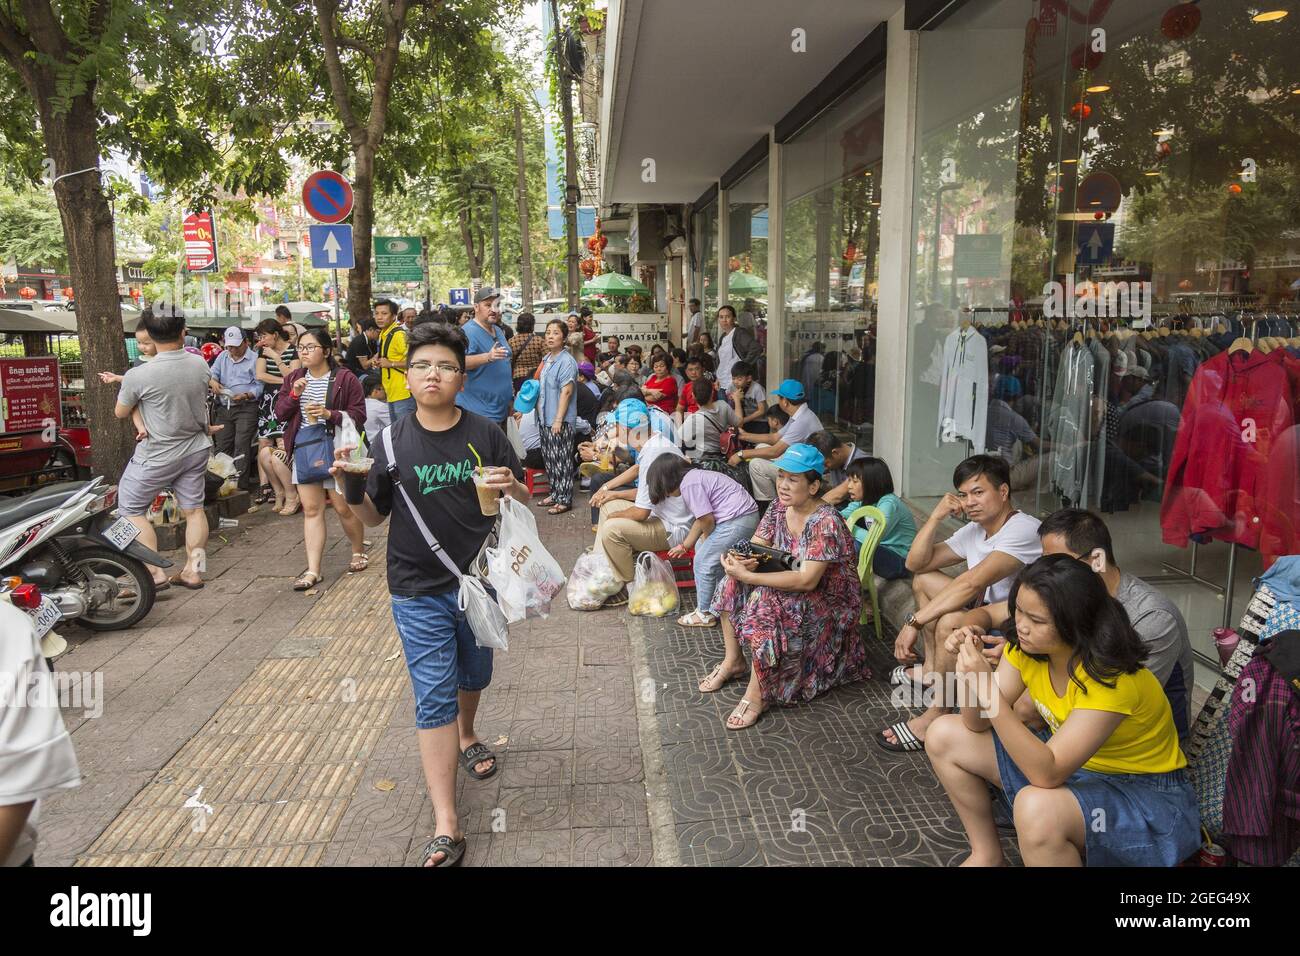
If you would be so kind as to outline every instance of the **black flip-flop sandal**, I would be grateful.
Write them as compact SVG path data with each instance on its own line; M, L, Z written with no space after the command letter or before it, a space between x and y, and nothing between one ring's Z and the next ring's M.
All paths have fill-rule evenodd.
M886 729L893 731L896 740L892 742L886 739L883 730L876 735L876 742L885 750L895 753L908 753L924 751L924 742L913 733L907 725L907 721L901 721Z
M499 763L496 756L482 741L471 745L461 752L460 760L465 770L474 778L478 780L484 780L490 778L498 771ZM475 765L491 759L492 765L489 770L482 772L476 771Z
M917 665L912 664L910 665L900 665L894 668L889 674L889 684L896 687L909 683L922 683L919 680L910 674L911 669Z
M430 860L438 851L444 854L442 860L434 864L434 867L452 867L461 864L467 845L465 837L457 841L446 835L436 837L425 846L420 866L424 868L428 866Z

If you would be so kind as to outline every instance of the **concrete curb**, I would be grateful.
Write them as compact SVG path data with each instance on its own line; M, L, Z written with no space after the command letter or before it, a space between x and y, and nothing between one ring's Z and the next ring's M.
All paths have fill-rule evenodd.
M641 747L647 799L648 823L651 833L654 866L679 867L681 863L673 810L668 785L655 706L656 686L647 664L647 644L644 621L637 617L627 614L627 633L633 651L632 665L639 737Z

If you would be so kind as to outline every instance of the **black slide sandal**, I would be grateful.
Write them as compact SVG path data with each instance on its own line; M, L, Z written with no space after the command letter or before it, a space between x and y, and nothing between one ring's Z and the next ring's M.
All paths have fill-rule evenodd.
M478 780L484 780L490 778L497 772L499 763L495 754L482 742L478 742L471 745L461 752L460 758L462 765L471 776ZM475 765L489 760L493 761L490 769L481 773L475 770Z
M442 860L432 865L436 867L452 867L460 865L466 850L467 843L464 837L458 841L453 840L450 836L442 835L436 837L426 845L422 858L421 867L427 867L431 858L438 852L442 852L444 856Z

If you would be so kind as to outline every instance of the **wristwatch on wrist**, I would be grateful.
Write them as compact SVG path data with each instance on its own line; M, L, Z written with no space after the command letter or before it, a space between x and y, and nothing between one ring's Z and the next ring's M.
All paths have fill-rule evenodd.
M905 626L913 627L919 629L920 629L921 625L917 619L915 612L908 615L905 621Z

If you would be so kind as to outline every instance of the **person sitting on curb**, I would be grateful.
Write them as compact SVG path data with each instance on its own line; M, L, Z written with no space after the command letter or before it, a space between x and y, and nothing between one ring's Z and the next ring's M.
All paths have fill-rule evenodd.
M1024 569L1007 596L1014 627L996 671L984 655L981 636L963 628L948 637L946 652L955 659L962 699L960 714L940 716L929 728L924 749L950 798L970 841L971 851L963 866L1000 866L1003 860L988 784L998 786L1012 803L1019 849L1026 866L1174 866L1191 856L1201 844L1199 803L1189 779L1168 699L1154 675L1142 665L1148 651L1098 574L1069 555L1044 556ZM1027 693L1051 734L1038 735L1021 721L1014 703Z
M396 460L391 474L384 441L378 439L369 450L374 459L361 503L351 506L366 525L375 528L391 517L388 540L387 579L393 614L415 695L420 757L433 807L435 836L423 852L423 866L456 866L467 848L456 806L456 760L478 781L497 773L497 757L480 741L473 725L481 694L492 680L493 650L478 645L465 615L458 607L458 580L431 549L411 507L461 572L470 570L496 524L495 516L484 515L474 480L476 459L486 468L486 486L526 504L530 498L519 461L496 421L458 407L455 400L465 385L467 340L459 329L439 323L423 323L410 333L405 376L416 405L415 413L400 418L387 428ZM335 458L344 460L350 449L339 447ZM337 462L331 470L339 475L343 468Z
M899 631L895 643L895 658L904 666L917 662L916 640L924 639L925 673L932 680L930 704L921 716L896 723L877 734L877 743L891 752L920 752L928 726L952 706L947 700L948 675L954 672L955 659L946 649L946 637L963 623L963 613L972 605L1004 601L1019 570L1042 555L1037 531L1039 519L1018 511L1011 500L1008 464L999 456L975 455L961 462L952 474L956 494L946 493L915 537L906 560L906 568L913 573L912 586L918 608ZM943 521L963 515L970 521L944 542L934 543ZM954 578L942 573L942 569L965 562L968 569ZM907 679L896 670L891 676L891 683Z
M777 466L773 463L792 445L805 442L822 429L821 422L806 401L805 391L801 383L793 379L786 379L772 392L780 407L789 417L787 424L776 434L741 431L740 437L743 441L757 443L757 447L736 452L729 459L730 465L737 466L743 461L750 461L749 471L755 499L760 502L770 502L776 495Z
M752 537L758 524L758 506L740 483L726 475L701 468L694 462L671 455L660 455L647 474L651 502L657 506L669 497L680 497L686 504L694 520L686 539L669 550L669 558L683 558L693 551L693 571L696 588L697 608L677 619L680 626L710 628L716 625L716 618L710 611L713 596L722 572L721 558L735 545Z
M1178 608L1159 590L1136 576L1121 570L1116 562L1109 530L1101 517L1085 509L1058 509L1038 526L1043 555L1066 554L1088 565L1099 575L1107 590L1124 608L1133 627L1149 652L1145 665L1154 675L1167 694L1180 740L1185 740L1190 729L1194 660L1186 623ZM1007 602L999 602L965 612L959 623L971 633L984 636L985 654L995 665L1004 650L1005 638L987 636L996 629L1005 634L1009 630L1010 612ZM1021 698L1021 716L1028 724L1038 722L1028 698Z
M651 501L648 481L642 478L634 490L631 485L647 473L659 456L669 454L684 458L679 448L664 435L652 432L650 411L644 402L636 399L624 399L613 412L618 444L636 453L636 464L608 482L591 497L592 506L600 508L596 545L608 558L616 576L626 584L634 579L636 554L645 551L664 551L684 541L694 520L682 498L668 498L656 505ZM627 603L627 591L626 586L604 603L611 606Z
M759 573L757 558L728 553L721 559L727 578L715 593L710 610L721 617L724 658L698 686L703 693L715 692L732 679L749 676L745 694L724 723L729 731L750 728L769 706L810 700L835 686L871 676L858 623L861 597L853 540L837 511L820 498L824 460L809 444L792 445L776 462L778 471L777 498L764 514L751 542L791 554L799 563L794 569ZM747 665L741 647L748 648L752 663Z

